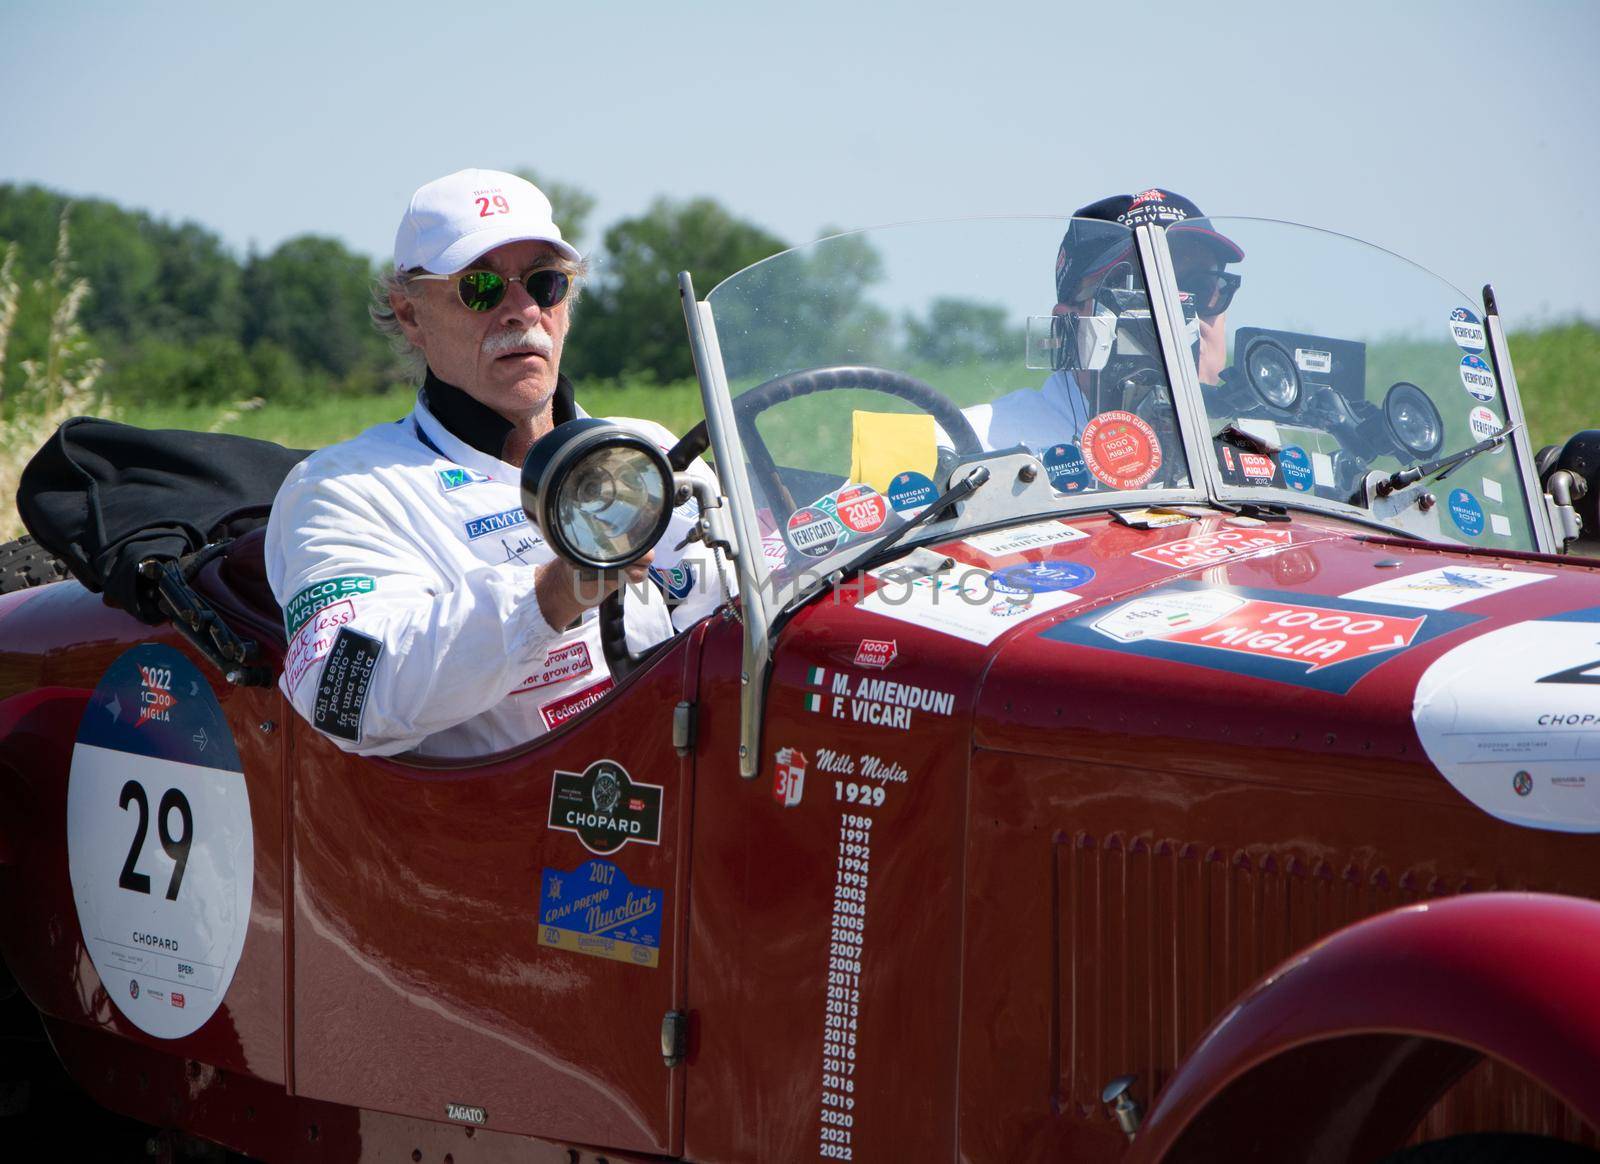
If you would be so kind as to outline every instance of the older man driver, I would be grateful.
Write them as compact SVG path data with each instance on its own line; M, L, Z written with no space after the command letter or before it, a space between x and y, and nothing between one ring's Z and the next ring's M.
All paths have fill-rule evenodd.
M574 708L598 699L611 685L594 610L620 579L585 577L552 553L520 507L520 462L531 445L555 425L583 414L559 368L585 263L561 235L547 197L529 182L507 173L472 168L427 183L413 195L396 235L394 271L384 277L373 318L419 358L423 379L411 414L314 453L290 474L275 499L265 543L270 584L283 609L290 642L280 686L301 715L345 750L374 754L481 755L521 743L550 729ZM646 585L644 601L627 604L630 643L658 642L708 612L720 598L716 573L697 543L681 558L665 550L680 543L692 517L676 513L662 544L676 609ZM612 418L668 448L674 437L652 421ZM644 580L647 562L627 569L630 581Z

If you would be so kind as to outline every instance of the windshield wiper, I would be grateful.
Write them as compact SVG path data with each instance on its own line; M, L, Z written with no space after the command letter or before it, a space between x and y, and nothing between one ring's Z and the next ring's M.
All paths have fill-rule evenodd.
M867 547L863 553L839 569L838 574L845 576L873 567L895 556L891 551L911 532L940 518L944 512L973 494L990 479L991 472L986 466L978 465L959 482L949 488L932 502L920 513L885 538Z
M1455 470L1480 454L1502 446L1519 426L1520 421L1507 427L1499 433L1465 449L1438 460L1395 472L1376 485L1377 496L1384 497L1415 483L1432 474L1434 482L1442 480Z

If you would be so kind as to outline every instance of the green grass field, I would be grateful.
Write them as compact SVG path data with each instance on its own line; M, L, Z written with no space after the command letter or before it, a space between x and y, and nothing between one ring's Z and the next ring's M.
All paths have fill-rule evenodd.
M1534 448L1560 442L1581 429L1600 426L1600 326L1574 323L1511 336L1512 353ZM267 405L226 418L221 430L272 440L292 447L315 448L346 438L369 426L401 417L411 408L412 390L397 389L383 394L359 398L332 397L310 405ZM580 401L591 414L632 416L656 420L680 435L703 417L697 385L692 380L667 384L606 382L580 386ZM145 407L122 414L128 423L151 428L211 429L223 414L222 407ZM819 402L811 408L839 416L839 401ZM857 407L885 407L880 396L876 405L864 394Z
M120 413L119 419L140 427L222 431L273 441L290 447L316 448L345 439L375 424L391 421L408 414L414 401L414 388L396 388L385 393L361 397L332 397L310 404L267 404L231 415L221 406L183 405L141 408ZM665 385L605 382L580 390L581 404L592 416L622 415L656 420L680 435L703 417L697 386L692 381Z

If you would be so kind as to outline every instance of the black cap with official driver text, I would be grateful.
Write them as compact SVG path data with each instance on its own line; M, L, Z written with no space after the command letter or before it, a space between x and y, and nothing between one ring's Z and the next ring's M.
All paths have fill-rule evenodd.
M1148 224L1163 226L1175 235L1181 233L1209 245L1226 264L1244 258L1242 248L1214 230L1195 203L1176 193L1150 187L1140 193L1109 196L1076 210L1065 234L1056 260L1056 286L1058 302L1065 303L1083 282L1132 256L1130 230Z

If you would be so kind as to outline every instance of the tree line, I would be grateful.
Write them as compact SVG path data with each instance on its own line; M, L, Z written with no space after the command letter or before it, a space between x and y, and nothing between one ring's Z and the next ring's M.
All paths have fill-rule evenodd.
M394 351L372 326L367 311L378 263L330 237L308 234L289 239L268 252L235 256L217 234L192 221L174 224L103 199L77 199L36 185L0 184L0 255L11 249L18 303L0 371L0 384L19 384L22 364L42 357L61 292L60 280L50 278L64 219L70 232L71 275L87 288L76 307L78 321L104 367L96 385L104 397L131 405L156 401L213 401L376 392L403 379ZM594 277L585 290L563 364L573 376L676 381L693 375L676 288L676 271L690 267L709 285L787 246L785 241L707 198L676 201L660 197L642 214L611 224L599 241ZM551 195L564 230L582 249L595 199L582 189L524 172Z

